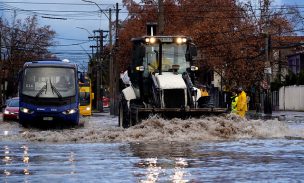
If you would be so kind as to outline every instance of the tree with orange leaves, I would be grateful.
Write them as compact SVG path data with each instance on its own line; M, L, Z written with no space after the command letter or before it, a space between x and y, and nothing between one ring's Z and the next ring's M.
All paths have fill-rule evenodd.
M266 16L270 26L269 33L276 36L279 32L284 32L285 35L291 34L295 27L289 15L285 12L291 8L279 8L269 11L265 15L264 7L256 8L249 2L241 4L233 0L163 0L164 10L164 35L187 35L192 37L198 48L200 54L197 60L199 66L206 67L221 76L223 86L231 87L241 85L245 88L252 86L258 86L263 77L265 57L265 38L263 32L263 27L265 24L265 19L261 15ZM121 67L121 71L125 69L131 59L131 52L132 48L130 40L133 37L138 37L146 34L146 22L156 22L158 18L158 2L155 0L145 0L140 3L130 0L124 0L123 2L129 12L128 18L123 23L122 28L119 32L120 45L118 57ZM297 18L297 10L293 9L294 13L291 17ZM265 4L270 2L265 0Z

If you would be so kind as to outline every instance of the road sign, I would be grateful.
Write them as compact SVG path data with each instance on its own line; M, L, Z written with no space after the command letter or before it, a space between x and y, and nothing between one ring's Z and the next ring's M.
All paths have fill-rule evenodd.
M263 80L261 83L261 87L264 89L270 89L270 86L266 80Z

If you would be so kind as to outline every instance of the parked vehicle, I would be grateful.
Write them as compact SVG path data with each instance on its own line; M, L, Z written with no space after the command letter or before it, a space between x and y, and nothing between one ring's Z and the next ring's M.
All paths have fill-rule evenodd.
M110 105L110 98L103 96L102 102L103 100L103 106L104 108L108 108Z
M5 105L4 107L5 107L3 111L3 121L10 120L18 120L19 116L18 117L19 113L19 97L14 97L16 98L9 99Z
M83 82L79 82L79 99L80 104L79 108L80 114L84 116L88 116L92 115L92 101L94 98L94 94L92 90L91 84L91 80L89 78L85 78Z

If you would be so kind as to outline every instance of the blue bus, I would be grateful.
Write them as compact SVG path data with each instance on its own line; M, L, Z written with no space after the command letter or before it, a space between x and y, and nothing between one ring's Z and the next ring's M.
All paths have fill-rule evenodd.
M51 61L47 61L34 61L25 63L19 75L19 97L20 101L19 106L19 123L24 126L28 126L30 124L44 125L45 124L64 124L79 125L79 97L78 74L78 70L77 65L69 62L53 60Z

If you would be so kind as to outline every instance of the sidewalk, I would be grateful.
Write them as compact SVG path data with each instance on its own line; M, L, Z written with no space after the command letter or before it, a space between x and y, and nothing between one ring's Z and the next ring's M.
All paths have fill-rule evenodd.
M104 110L102 112L95 110L92 111L92 116L110 116L110 113L109 108L104 108Z
M257 111L251 110L247 112L246 115L249 119L274 119L276 118L280 120L283 120L297 118L303 118L304 120L304 112L298 111L273 111L271 115L269 114L265 114L262 112L258 113L256 112Z

